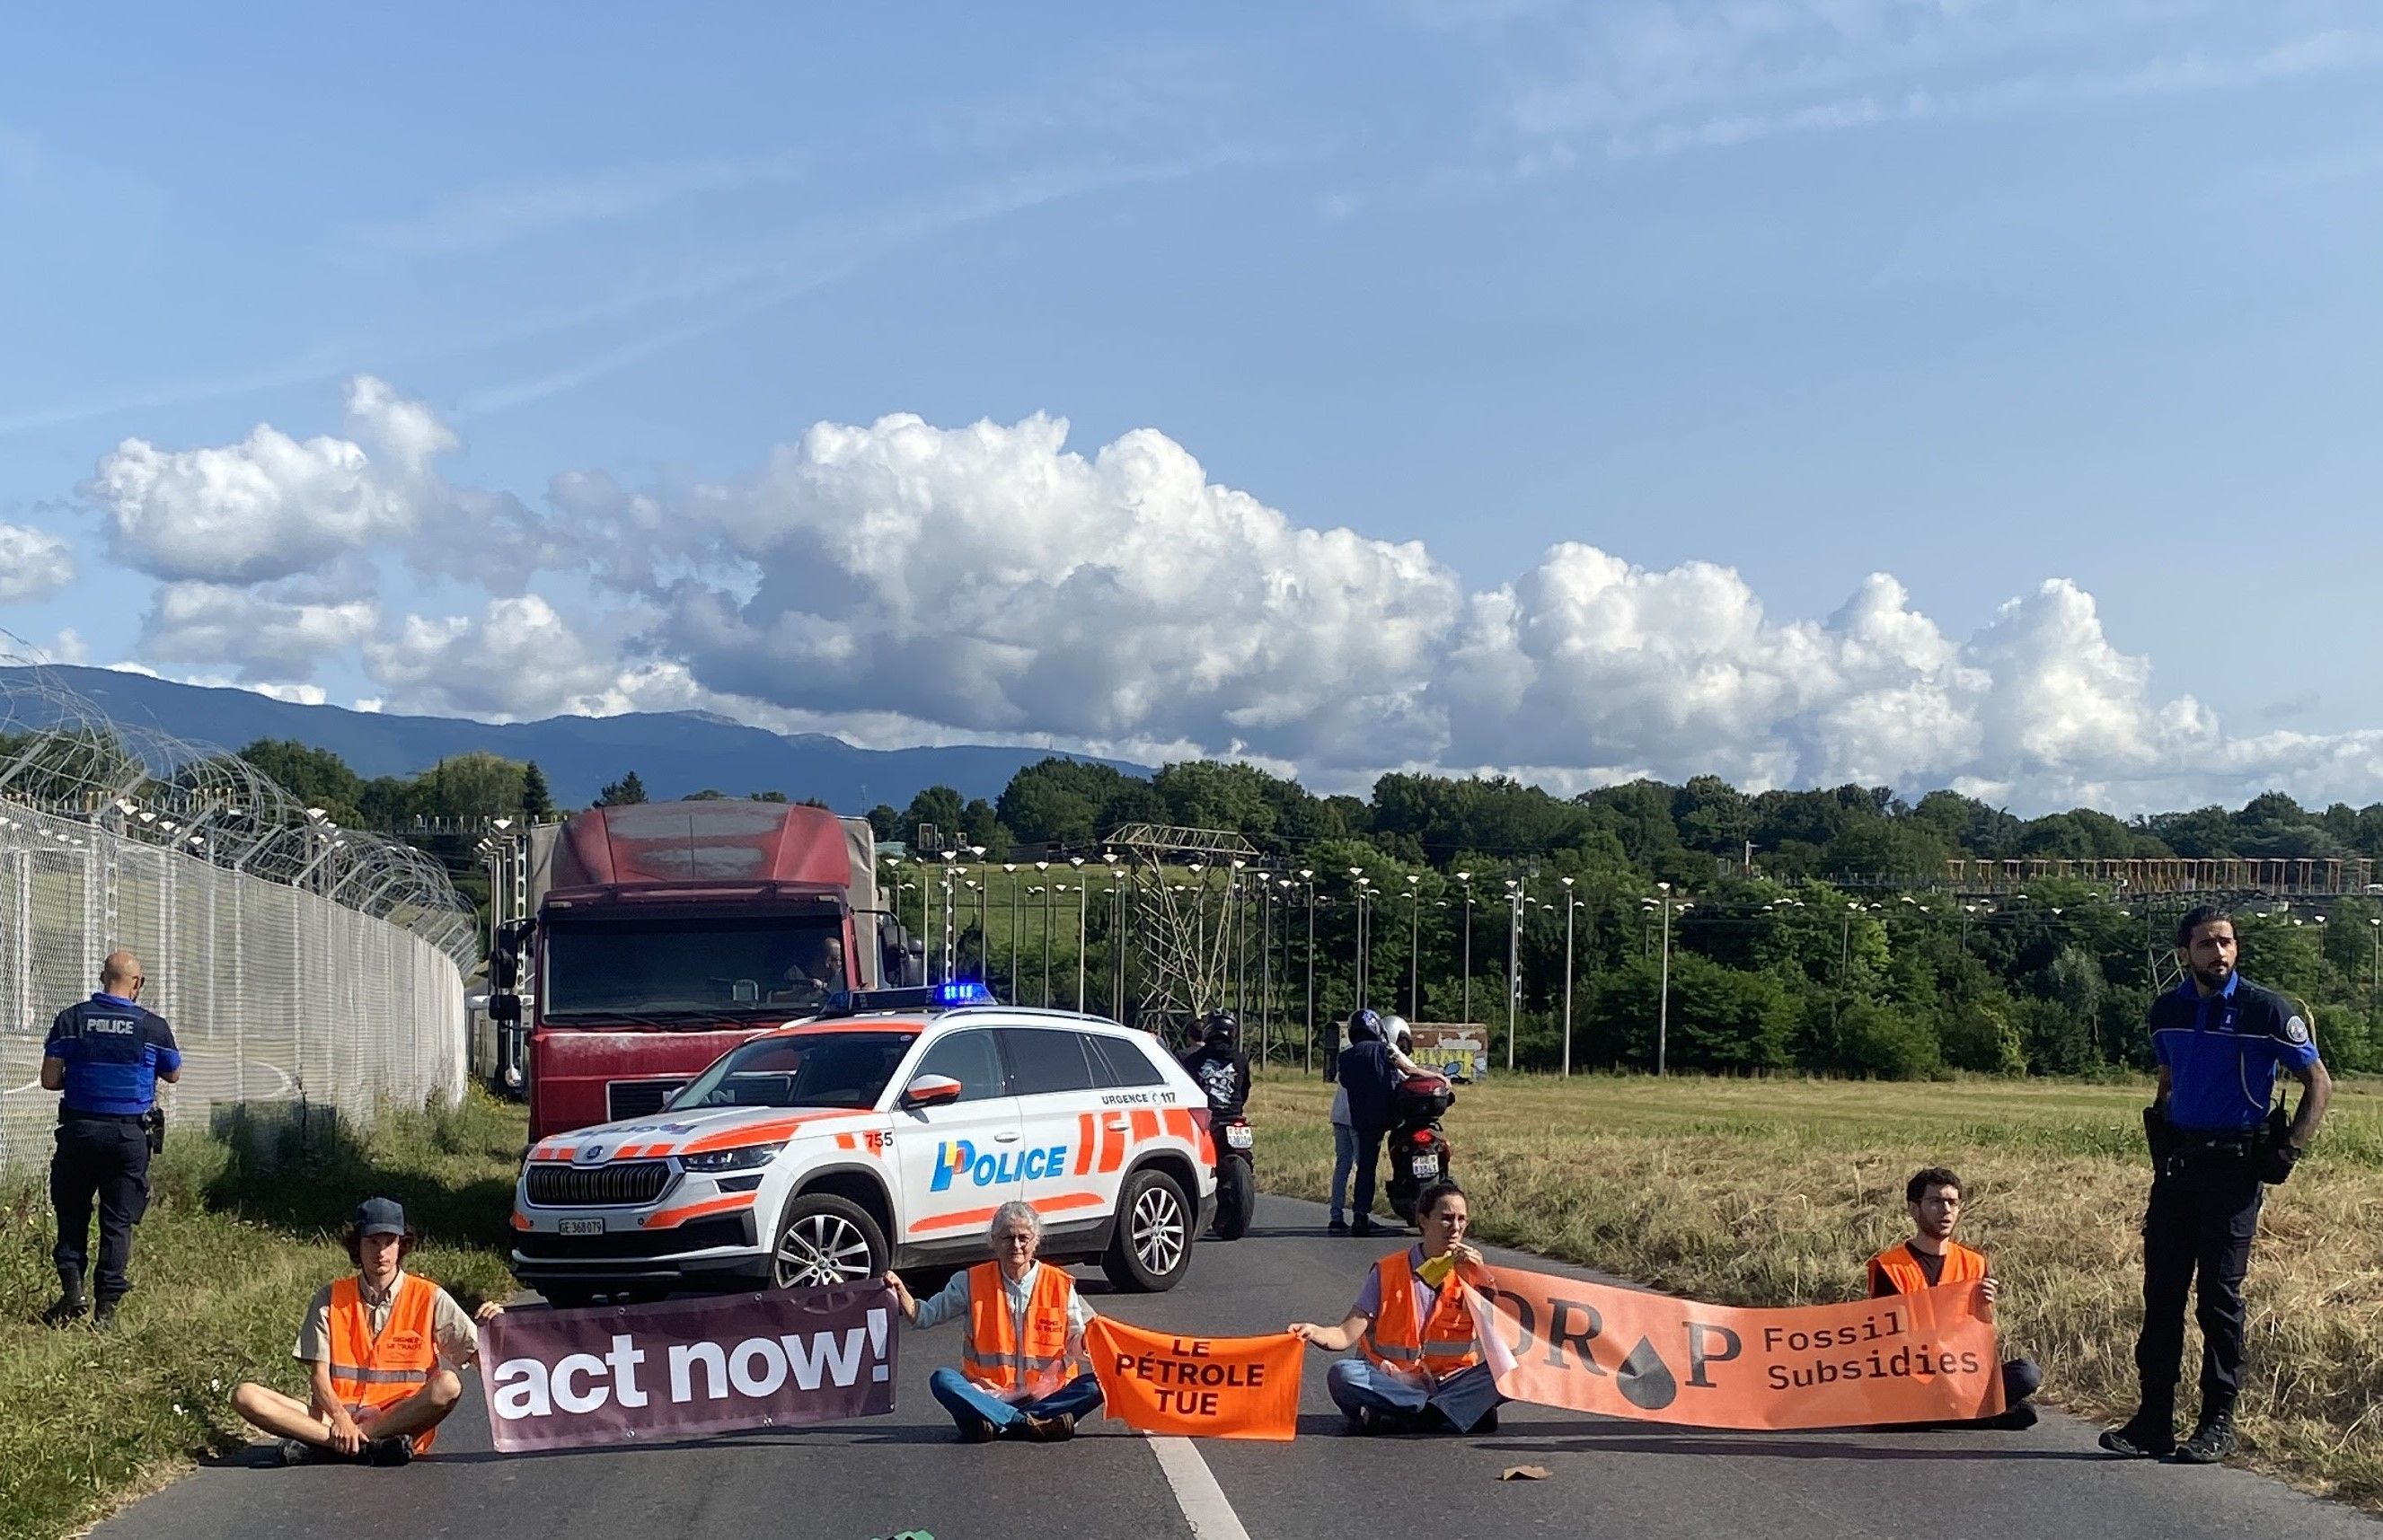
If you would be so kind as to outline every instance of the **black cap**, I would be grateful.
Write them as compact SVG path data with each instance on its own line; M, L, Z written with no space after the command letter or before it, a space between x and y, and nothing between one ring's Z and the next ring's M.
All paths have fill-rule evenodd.
M404 1236L407 1228L403 1208L396 1201L374 1197L364 1201L355 1209L352 1223L360 1238L380 1235Z

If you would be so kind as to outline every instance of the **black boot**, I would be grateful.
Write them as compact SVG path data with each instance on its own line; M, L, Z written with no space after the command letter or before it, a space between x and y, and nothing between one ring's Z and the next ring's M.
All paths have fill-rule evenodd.
M2100 1448L2116 1455L2132 1459L2165 1459L2176 1451L2173 1410L2146 1405L2120 1427L2105 1431L2099 1437Z
M2229 1402L2213 1403L2205 1401L2192 1435L2174 1449L2174 1458L2179 1464L2217 1464L2234 1450L2237 1440L2232 1404Z
M43 1312L41 1319L45 1325L63 1326L82 1317L88 1310L82 1276L79 1274L61 1271L59 1275L61 1292L57 1300Z

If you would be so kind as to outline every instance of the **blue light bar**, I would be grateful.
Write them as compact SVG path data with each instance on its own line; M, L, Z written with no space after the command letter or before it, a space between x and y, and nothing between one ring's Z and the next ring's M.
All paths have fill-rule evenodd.
M935 992L936 1004L943 1006L953 1006L995 1004L995 997L985 982L975 980L953 980L938 986Z

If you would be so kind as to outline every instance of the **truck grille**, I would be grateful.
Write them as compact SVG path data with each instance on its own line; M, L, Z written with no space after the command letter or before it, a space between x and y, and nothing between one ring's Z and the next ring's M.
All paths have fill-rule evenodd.
M527 1171L527 1199L531 1204L547 1207L643 1206L658 1199L671 1181L671 1169L665 1161L635 1161L598 1166L581 1167L549 1162L532 1163Z
M683 1079L611 1081L607 1085L608 1122L648 1115L659 1111L667 1100L685 1084Z

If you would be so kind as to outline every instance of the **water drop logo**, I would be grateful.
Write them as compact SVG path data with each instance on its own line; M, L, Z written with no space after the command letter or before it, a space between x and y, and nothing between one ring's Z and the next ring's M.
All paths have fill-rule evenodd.
M1665 1408L1677 1397L1677 1381L1649 1339L1643 1336L1623 1362L1616 1377L1616 1386L1624 1397L1637 1408L1651 1411Z

